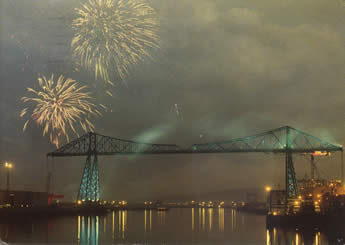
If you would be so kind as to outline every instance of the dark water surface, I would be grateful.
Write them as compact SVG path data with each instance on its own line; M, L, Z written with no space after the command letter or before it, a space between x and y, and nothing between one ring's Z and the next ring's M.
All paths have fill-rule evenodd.
M110 213L106 216L82 217L67 217L34 221L24 220L20 222L0 225L0 236L2 240L10 244L73 244L90 245L113 244L296 244L344 244L342 238L344 229L338 229L329 235L314 229L308 230L295 229L283 230L275 228L266 229L265 216L241 213L231 209L215 208L206 209L198 208L182 208L180 209L171 209L165 212L151 211L118 211Z

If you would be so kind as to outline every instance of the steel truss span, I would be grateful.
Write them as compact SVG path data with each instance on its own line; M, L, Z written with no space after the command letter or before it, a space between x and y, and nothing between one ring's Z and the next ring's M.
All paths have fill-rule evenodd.
M87 157L78 195L78 200L87 200L92 201L99 200L100 196L100 190L98 164L97 156L113 155L148 154L190 154L213 153L249 153L251 152L282 153L286 154L285 166L286 166L285 186L287 199L296 197L298 191L296 177L292 157L292 153L312 153L317 151L326 152L334 152L339 151L343 152L343 147L340 145L332 144L306 133L289 126L285 126L256 135L226 141L198 144L194 144L189 148L182 148L174 144L153 144L143 143L106 136L90 132L76 139L54 151L47 154L48 157L85 156ZM342 180L344 179L343 172L343 156L342 159ZM91 163L91 156L95 157L92 165Z
M316 137L289 126L285 126L252 136L225 141L201 144L195 144L192 146L193 152L205 153L204 152L210 153L225 152L263 152L284 153L288 152L297 153L309 153L317 151L327 151L325 152L343 151L342 146L329 143Z
M191 153L219 153L252 152L261 152L284 153L288 152L297 153L309 153L317 151L324 151L328 152L343 151L342 146L329 143L316 137L291 127L286 126L252 136L225 141L200 144L195 144L190 148L182 148L174 144L153 144L143 143L106 136L91 132L84 135L79 138L72 141L53 152L48 153L47 156L54 157L78 156L99 155L136 154L168 154Z
M141 143L133 141L128 140L124 140L112 137L106 136L91 132L90 132L72 141L53 152L48 153L47 156L56 157L76 156L101 155L131 154L151 154L174 153L178 153L182 150L176 145L160 144L153 144Z

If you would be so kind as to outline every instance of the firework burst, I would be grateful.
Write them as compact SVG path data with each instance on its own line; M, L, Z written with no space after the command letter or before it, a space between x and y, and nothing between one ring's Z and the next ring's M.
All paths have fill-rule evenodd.
M145 58L152 58L149 51L152 49L159 48L159 40L157 35L159 24L155 10L144 0L89 0L76 10L79 17L74 20L72 26L75 32L71 45L73 55L77 63L83 67L95 73L96 80L99 75L105 81L110 83L109 72L114 70L123 81L129 73L131 66L139 63L145 60Z
M69 142L69 137L68 132L73 132L78 135L78 128L80 128L84 131L94 131L94 125L89 120L90 116L100 116L101 114L98 110L96 105L91 102L92 98L88 92L84 92L87 87L85 86L81 86L75 81L69 78L65 80L61 74L55 83L53 74L49 79L43 76L43 78L39 77L38 80L39 85L37 90L30 88L26 89L34 95L31 97L23 97L22 100L25 103L29 103L33 106L33 110L31 112L31 118L25 122L23 129L25 131L30 120L30 119L37 123L38 125L43 127L43 136L49 134L50 138L50 141L58 147L61 138L65 138ZM25 107L19 116L24 117L29 111L30 107Z

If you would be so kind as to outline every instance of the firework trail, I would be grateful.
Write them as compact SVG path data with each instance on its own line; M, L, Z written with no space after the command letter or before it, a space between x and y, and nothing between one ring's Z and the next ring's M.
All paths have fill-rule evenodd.
M123 80L128 76L132 66L144 61L145 58L153 58L149 53L150 49L159 49L159 40L157 35L159 24L155 10L144 0L89 0L76 10L79 17L75 19L72 24L75 34L71 44L73 55L77 63L88 70L94 72L97 80L98 75L106 82L111 84L109 73L113 71Z
M102 116L96 105L91 102L92 98L88 92L84 92L87 87L85 86L81 86L75 81L69 78L65 80L61 74L55 83L53 74L49 79L43 76L43 78L39 77L38 80L39 85L37 90L30 88L26 89L34 95L31 97L22 97L22 101L25 103L29 103L34 108L31 112L31 120L32 120L44 128L43 133L44 136L48 134L50 135L50 141L58 147L61 138L65 138L69 142L69 137L68 133L72 131L78 135L77 129L80 127L85 132L94 130L94 125L88 120L92 116ZM23 118L29 111L30 107L26 107L22 111L20 115ZM24 123L23 131L25 131L30 120L30 119Z

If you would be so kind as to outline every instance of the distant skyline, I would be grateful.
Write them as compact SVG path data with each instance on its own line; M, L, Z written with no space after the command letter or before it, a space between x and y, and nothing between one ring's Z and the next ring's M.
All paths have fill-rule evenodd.
M342 1L313 0L262 1L240 0L181 0L151 1L160 18L160 50L154 52L154 61L148 60L136 68L124 83L119 82L116 86L114 97L104 96L103 87L87 72L74 70L71 64L70 43L73 37L71 26L73 10L81 1L53 0L5 0L0 3L0 116L0 162L12 161L14 166L11 176L11 186L16 189L44 191L46 187L46 153L55 149L47 137L42 137L42 129L32 125L23 134L22 130L25 120L18 117L24 106L20 98L25 95L27 87L33 87L37 80L38 73L48 76L52 73L64 75L91 86L96 92L97 102L106 104L109 108L102 118L95 118L95 132L120 138L155 143L169 143L185 146L193 144L244 137L286 125L292 126L330 142L345 145L344 78L345 64L344 5ZM283 184L284 170L284 156L269 154L228 154L230 155L133 156L100 157L101 193L105 199L130 199L194 193L204 193L231 189L259 187L268 184ZM69 199L76 198L85 158L54 159L54 190ZM339 155L334 154L328 160L322 159L317 163L323 177L340 177ZM296 172L301 177L310 172L308 161L302 156L296 156ZM1 188L5 186L4 170L0 169Z

